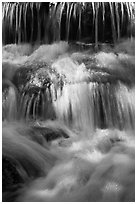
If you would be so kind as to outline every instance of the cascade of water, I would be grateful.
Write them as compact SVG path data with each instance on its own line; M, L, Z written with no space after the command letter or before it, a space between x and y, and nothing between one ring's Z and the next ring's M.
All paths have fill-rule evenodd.
M73 4L74 9L73 12L73 18L76 19L76 14L77 8L77 4Z
M20 9L19 5L17 3L16 8L16 21L15 28L16 34L15 35L19 36L17 35L18 31L18 23L19 21L18 17L18 13ZM17 43L18 41L17 37L15 42Z
M69 25L70 27L68 19L69 17L69 11L70 7L68 6L71 4L67 4L67 8L66 17L66 29L67 35L66 36L66 40L68 40L69 32Z
M33 34L34 30L33 32L34 26L33 27L34 23L34 16L33 11L34 7L33 9L34 5L35 4L30 4L31 12L32 16L32 20L31 33L31 37L30 38L32 43L33 39Z
M54 21L56 22L56 26L54 32L54 37L55 41L60 41L61 39L61 28L62 30L61 23L63 12L63 8L64 10L65 3L60 3L57 5L57 9L55 11L54 16L55 20Z
M91 8L92 6L93 17L92 15L93 19L93 23L94 25L95 17L95 5L92 1Z
M134 22L135 23L134 21L135 17L135 10L131 9L134 7L134 3L132 3L127 5L128 9L128 15L129 13L131 14L127 16L129 17L130 31L130 35L131 39L133 36L132 32L135 31L131 28L135 26Z
M66 28L66 40L68 41L69 40L69 31L70 31L70 19L71 19L71 15L72 15L72 9L73 9L73 6L74 4L72 3L71 5L70 4L67 4L67 18L66 18L66 27L68 27ZM70 6L69 5L70 5Z
M53 36L51 39L54 41L62 39L62 33L66 33L65 38L68 42L70 39L70 31L74 32L71 25L71 22L75 23L78 22L77 33L78 31L78 35L79 41L83 37L84 33L81 26L82 25L86 26L86 18L84 21L84 10L91 7L92 18L90 27L95 30L95 44L96 44L99 39L97 37L97 27L99 15L101 14L103 18L102 20L103 24L101 26L103 30L105 25L108 21L106 13L110 12L112 28L112 34L114 43L121 38L122 27L124 19L127 20L127 24L130 24L130 28L127 28L123 33L127 34L128 30L130 30L130 34L132 37L132 32L134 24L134 3L124 2L118 3L114 2L106 3L98 3L94 2L90 3L76 3L72 2L72 3L67 2L47 4L45 2L47 8L42 9L44 4L38 3L24 2L26 3L3 3L2 11L3 31L5 35L3 35L3 42L6 43L6 36L8 37L11 33L11 38L12 42L20 43L22 41L31 41L31 42L35 41L39 41L43 40L44 36L51 32ZM62 25L62 21L64 21L65 15L63 15L63 12L66 13L66 30L63 31ZM49 15L48 19L47 17L43 18L44 23L40 20L42 15L44 16ZM30 32L27 32L27 29L31 26ZM41 28L44 24L46 28L44 29ZM34 23L34 17L37 22L38 23ZM88 36L92 39L94 36ZM125 18L127 13L128 19ZM36 35L35 30L37 30L37 37ZM56 35L58 32L58 38ZM48 36L49 39L52 36ZM93 27L95 23L95 28ZM108 10L108 6L110 9ZM74 35L76 36L76 32ZM31 21L30 17L31 15ZM72 20L75 19L75 21Z
M63 12L65 4L65 2L62 2L62 4L60 3L59 7L60 5L60 10L59 15L60 13L59 20L59 40L61 40L61 24Z
M94 129L93 111L92 106L92 102L91 97L87 83L84 82L79 84L66 85L63 87L62 94L58 93L58 90L57 93L57 100L53 102L54 108L55 106L55 111L58 119L62 121L64 120L68 125L79 130L83 131L87 134L83 134L89 136L88 134L91 134L91 133Z
M37 119L36 115L37 117L37 110L38 98L39 92L34 101L33 108L33 117L35 121Z
M94 130L97 127L116 127L123 130L126 126L130 129L134 128L134 90L126 88L124 84L129 83L130 87L134 83L132 75L133 70L131 66L132 60L128 68L126 64L120 64L123 60L127 63L129 63L131 59L125 55L119 54L119 58L116 54L100 52L91 57L96 58L92 61L93 64L89 71L84 64L79 65L73 58L67 57L60 58L52 63L51 68L50 67L38 69L35 75L31 77L25 88L21 93L21 98L19 102L18 114L20 115L20 118L35 119L42 118L40 119L57 118L76 128L89 129L89 128ZM56 51L59 52L59 48L56 44L54 45L40 46L28 59L32 63L30 64L36 63L36 60L49 61L47 55L44 59L42 53L47 50L51 50L53 57L49 51L52 61L56 56ZM21 55L27 51L25 46L23 53L23 47L22 45ZM43 82L44 77L49 77L47 81ZM4 50L11 49L8 45ZM128 99L132 100L125 100L125 94ZM12 50L20 50L16 47ZM95 62L97 63L97 67L95 69ZM121 83L116 83L119 79ZM52 70L51 73L47 69ZM38 81L40 77L42 81ZM44 83L48 84L44 87ZM128 61L126 62L126 57ZM62 48L61 53L63 52Z
M29 119L30 113L31 108L33 100L34 100L34 94L32 94L32 96L30 98L26 108L27 108L26 115L26 119Z
M51 45L38 45L34 47L28 44L19 45L15 44L3 46L3 144L3 200L8 201L71 201L134 201L134 160L135 100L134 71L135 67L134 46L134 42L129 39L125 42L123 41L113 48L106 48L102 51L96 52L91 52L91 50L76 51L76 48L71 47L65 42L55 43ZM91 189L97 193L91 194ZM16 89L13 84L17 85L17 91Z
M117 23L117 38L119 42L120 39L120 19L118 10L119 8L117 3L115 6L116 13Z
M23 7L24 9L24 39L27 40L27 28L26 30L27 26L27 15L28 3L25 3L27 4Z
M13 23L13 17L16 7L16 5L14 4L11 9L10 21L10 25L12 29Z
M21 103L22 106L20 107L21 113L20 114L22 118L24 118L26 114L26 110L28 103L28 99L24 93L21 98L22 105Z
M103 17L103 42L104 40L104 34L105 22L105 7L103 2L102 5L102 11L103 15L102 13Z
M54 98L51 99L51 93L52 89L50 87L50 91L48 88L45 88L45 90L39 90L41 89L35 90L35 88L31 88L30 90L26 91L25 91L20 95L22 95L20 100L19 101L19 109L18 114L20 119L24 119L28 120L32 119L35 120L40 118L43 119L54 119L55 117L55 115L53 107L52 100L54 100ZM55 97L55 95L52 96Z
M134 87L131 89L130 89L122 84L120 83L119 82L117 90L115 91L116 97L116 102L117 108L119 113L120 123L125 123L125 129L130 129L134 130L135 120L135 91Z
M18 35L19 36L18 39L18 43L22 42L21 41L21 24L22 10L22 6L23 8L22 4L20 7L19 14L19 22Z
M121 18L122 24L123 26L124 16L124 5L122 4L120 4L121 8Z
M128 91L126 87L122 84L115 86L108 84L110 83L104 84L92 83L86 84L88 83L79 83L81 84L65 85L63 88L61 96L57 90L57 100L53 102L58 119L64 120L69 125L74 127L78 129L87 130L88 133L98 127L106 128L115 127L121 129L125 128L130 129L134 129L134 104L132 104L134 100L134 91ZM130 101L125 101L125 97L131 98L132 102Z
M2 85L3 137L2 142L3 182L3 201L14 202L20 201L25 202L63 202L67 201L88 202L118 202L130 202L135 200L135 143L134 139L135 131L135 57L134 40L121 41L124 24L131 27L134 22L134 10L132 4L124 2L95 2L83 3L77 2L40 3L36 2L12 3L3 3L3 33L7 34L3 36L4 43L15 42L19 44L4 45L2 50L3 54L2 73L3 81ZM85 29L95 45L96 50L89 44L81 43L80 49L76 47L78 43L59 42L41 45L39 43L57 41L63 39L68 40L78 40L86 41ZM113 40L116 44L111 47L100 43L100 36L103 29L103 43L106 39L106 34L110 23ZM32 43L20 43L27 41ZM32 45L36 40L37 44ZM90 45L89 49L84 48ZM132 35L131 30L128 34ZM10 37L11 41L6 39Z
M114 44L116 43L116 31L115 24L114 11L114 6L112 2L110 2L109 5L110 5L111 17L111 21L112 25L111 23L112 29L113 40Z
M37 37L37 41L39 44L41 37L41 24L40 26L41 22L40 23L41 20L39 16L40 8L41 5L38 3L36 3L37 17L38 31Z
M96 7L95 13L96 11L95 22L95 49L99 48L98 47L98 13L99 3L96 3L95 9Z
M82 15L82 6L80 4L78 8L79 14L79 18L78 29L79 37L79 41L81 38L81 29Z
M60 29L59 31L60 23L62 22L59 22L60 16L59 18L60 13L59 4L57 3L53 4L55 5L51 5L50 10L50 15L49 13L50 17L50 19L49 26L50 24L52 28L53 40L54 41L58 41L60 38Z
M18 105L17 100L17 94L15 89L13 89L15 88L11 86L7 89L9 90L5 89L5 91L3 93L2 98L3 96L2 106L3 116L3 120L7 120L9 121L16 120L17 118L17 107L18 107L17 103Z

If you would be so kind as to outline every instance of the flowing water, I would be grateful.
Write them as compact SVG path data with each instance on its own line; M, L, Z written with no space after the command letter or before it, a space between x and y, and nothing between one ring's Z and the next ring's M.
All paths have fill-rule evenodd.
M55 43L51 45L43 45L33 47L27 44L19 45L12 44L3 46L3 104L2 102L3 113L3 200L10 201L90 201L134 201L134 152L135 106L134 65L135 61L134 54L134 41L128 40L122 42L114 48L106 47L96 53L92 49L88 49L79 51L73 46L65 42Z
M13 43L28 42L39 42L41 41L45 43L63 40L69 41L70 40L81 40L81 38L86 38L90 36L92 43L95 43L97 48L99 41L103 42L108 41L109 37L114 43L122 37L129 35L130 38L134 34L132 33L134 25L135 12L134 7L134 2L72 2L40 2L22 2L3 2L2 11L2 18L3 40L3 44L13 42ZM112 34L108 35L108 32Z
M55 29L55 40L60 40L51 44L27 43L21 43L29 35L25 32L21 32L21 26L27 27L28 10L30 10L31 16L34 22L33 8L39 16L41 9L41 4L37 4L25 3L20 6L16 3L12 4L8 3L3 6L6 11L3 18L10 22L12 28L16 30L16 37L13 39L20 44L12 44L2 45L2 128L3 132L2 137L2 160L3 164L2 171L3 174L2 179L3 187L2 191L3 201L12 202L94 202L134 202L135 198L135 43L134 38L120 39L120 34L121 18L124 22L125 8L129 13L129 17L132 18L132 12L129 4L120 4L121 17L118 12L114 12L113 3L109 5L111 13L113 36L114 45L108 44L98 44L98 35L97 20L99 9L102 8L103 20L105 22L106 8L104 3L95 3L91 4L95 26L95 45L80 43L68 43L71 30L72 17L77 18L78 26L78 32L79 40L82 33L81 27L83 16L81 9L87 8L87 4L64 3L51 5L49 12L50 22ZM64 13L64 9L66 9L66 41L61 41L60 31ZM33 38L35 28L32 26L30 38ZM37 36L37 43L41 38L41 32ZM41 27L43 21L38 21L38 27ZM115 13L117 24L113 23ZM24 10L24 16L21 14ZM115 3L115 7L119 6ZM9 15L12 11L13 15Z

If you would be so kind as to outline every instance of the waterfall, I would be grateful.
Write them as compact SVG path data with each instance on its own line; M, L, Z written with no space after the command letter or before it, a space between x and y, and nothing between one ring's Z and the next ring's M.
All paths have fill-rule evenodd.
M2 31L3 35L2 56L2 177L2 201L7 202L135 202L135 197L135 41L134 37L135 17L135 3L126 2L30 2L2 2Z
M68 54L67 52L68 46L65 42L63 43L50 45L42 45L27 57L25 57L25 67L20 69L18 67L14 79L15 80L20 77L18 84L20 90L17 97L14 88L10 88L8 94L9 99L11 96L11 92L13 92L12 97L17 109L16 118L29 120L44 119L57 119L63 121L72 128L89 132L93 131L97 128L110 128L115 127L119 129L127 128L134 129L134 67L134 57L123 54L116 55L111 52L107 53L102 51L95 54L83 54L78 53ZM10 67L8 64L5 72L9 73ZM48 55L43 56L44 51L47 52L48 49ZM80 60L84 61L88 64L79 63ZM67 56L63 56L63 52L66 52ZM9 52L15 53L14 49ZM27 77L26 82L22 79ZM19 61L16 56L16 61ZM9 119L7 115L5 118ZM58 59L55 58L59 55ZM17 56L20 58L23 56ZM7 101L10 103L8 98ZM22 62L24 65L24 60Z
M123 2L119 3L114 2L106 3L94 3L96 2L88 3L83 3L85 2L77 3L66 2L62 3L36 3L31 2L19 3L3 2L2 7L3 44L9 43L32 42L30 43L37 42L52 42L60 40L65 40L69 41L74 40L81 40L85 37L88 37L97 47L98 41L104 42L105 39L102 39L102 31L105 38L105 32L108 32L107 27L109 22L109 18L111 18L112 36L109 37L111 42L113 40L114 44L115 42L120 39L120 36L129 35L132 37L132 33L134 21L134 3ZM87 34L83 29L90 29L91 34L87 36ZM127 23L127 29L123 28L123 21ZM89 13L90 19L85 18L87 12ZM98 32L98 28L97 30L98 21L100 21L100 27ZM102 15L104 19L100 20L100 15ZM64 22L66 18L66 26L64 27ZM129 30L130 28L130 33L128 34ZM91 32L92 30L95 32ZM77 36L76 38L73 36Z
M4 90L3 95L2 93L3 101L2 105L3 109L3 118L7 118L9 121L14 120L16 120L17 114L17 96L16 89L14 87L10 86L9 87L9 88Z

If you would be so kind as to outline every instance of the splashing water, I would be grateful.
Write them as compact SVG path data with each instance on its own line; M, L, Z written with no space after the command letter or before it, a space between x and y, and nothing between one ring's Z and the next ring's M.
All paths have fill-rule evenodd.
M61 124L49 121L50 123L46 122L37 124L30 126L16 123L8 124L4 124L3 129L3 150L4 164L10 161L8 168L4 167L7 171L4 172L3 177L8 175L10 179L15 177L17 179L14 175L16 169L16 173L21 181L17 180L18 186L12 183L12 179L8 181L7 186L3 185L3 189L8 191L3 193L3 200L29 202L29 201L40 202L51 202L84 201L112 201L134 201L135 192L134 191L135 186L134 163L134 136L129 132L114 130L98 130L95 132L92 140L84 138L81 140L76 138L79 138L79 134L71 131ZM14 185L18 190L13 192L8 190L13 189ZM14 166L14 173L12 173L12 169ZM51 138L51 143L47 142ZM65 138L67 134L68 139Z
M135 197L134 189L135 173L134 147L135 111L135 72L134 39L118 43L113 47L106 47L95 53L93 49L89 49L78 51L75 46L64 42L55 43L50 45L11 44L3 46L3 101L2 105L3 113L3 201L41 202L82 202L107 201L111 202L124 201L129 202L134 201ZM67 14L68 24L71 24L71 18L79 14L75 3L67 4L60 3L53 6L55 10L51 15L55 15L60 6L59 26L61 27L61 21L63 14L63 10L67 6ZM21 4L26 13L24 19L24 26L27 26L27 11L33 4ZM70 29L70 25L66 25L67 29L67 38L69 38ZM81 15L79 22L79 34L80 30L81 20L83 16ZM119 27L117 24L118 38L120 38ZM93 2L92 6L93 12L96 12L93 7L95 6ZM37 7L39 15L40 15L40 7ZM99 3L98 10L103 4ZM124 4L120 4L121 11ZM119 14L116 14L119 23ZM9 10L7 10L7 17L9 14ZM105 9L104 11L104 21L105 19ZM25 10L23 5L26 5ZM17 21L16 25L18 29Z
M97 127L105 128L106 127L116 127L122 129L128 126L132 128L134 124L134 56L132 55L121 53L115 54L111 52L107 53L102 51L95 54L90 54L85 52L81 53L75 53L69 52L68 44L64 43L54 44L50 46L48 45L43 45L27 56L25 51L21 53L19 58L19 52L16 56L15 62L9 57L15 55L15 49L10 50L11 55L3 55L3 78L10 80L16 84L20 90L17 108L20 118L30 118L34 119L39 118L43 118L58 119L66 122L66 124L77 129L81 128L86 130L89 129L93 130ZM25 55L25 61L19 60ZM9 74L15 68L15 73ZM20 80L16 81L18 76L22 81L22 84ZM48 54L41 54L47 52L48 49ZM81 61L85 62L85 64L79 62ZM129 98L129 100L125 100L125 98ZM3 48L5 53L6 48Z
M15 120L17 115L17 100L16 93L14 87L10 86L9 88L4 91L2 97L3 97L3 101L2 105L3 109L3 118L7 118L10 121Z

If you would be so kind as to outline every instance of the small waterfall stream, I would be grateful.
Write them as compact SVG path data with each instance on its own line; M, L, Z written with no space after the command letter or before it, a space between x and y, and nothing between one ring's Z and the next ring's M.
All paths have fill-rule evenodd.
M26 42L30 42L30 43L43 41L47 43L47 39L50 42L62 40L80 40L84 38L88 37L87 32L91 35L89 39L97 46L100 41L102 42L102 35L106 37L105 41L108 41L108 36L105 36L105 32L108 33L107 27L111 24L112 34L112 39L109 35L109 40L115 42L121 38L119 37L124 37L128 34L132 38L132 28L134 25L134 3L124 2L107 2L109 3L101 2L94 2L90 3L86 2L77 3L73 2L61 2L51 3L41 2L43 3L31 2L18 3L14 2L3 2L3 14L2 18L3 32L3 43L9 43L8 41L15 43ZM108 21L111 17L111 22ZM98 25L101 27L98 30ZM124 27L126 22L126 28ZM86 15L89 13L89 16ZM110 27L109 30L110 33Z
M48 46L50 53L50 47L47 45L41 47L29 56L25 59L26 68L17 69L14 81L18 78L22 79L28 77L28 81L24 82L20 84L20 80L15 83L19 83L19 89L21 90L18 97L16 94L13 87L9 89L7 96L8 98L3 106L9 116L11 110L6 108L7 103L11 103L11 98L13 98L13 104L16 104L16 114L15 118L26 119L26 120L33 119L54 119L56 118L75 128L88 130L88 128L95 130L97 127L102 128L114 127L121 129L128 127L134 128L134 79L134 70L128 60L129 56L122 54L118 56L112 53L100 52L96 54L84 54L85 59L89 60L87 67L84 63L79 64L74 57L82 59L81 53L75 53L60 57L57 60L52 58L57 55L53 49L51 44L51 55L49 55L52 59L48 59L52 61L47 65L47 57L43 59L42 49L46 51ZM62 49L66 50L68 45L62 44ZM129 64L125 65L125 59ZM36 58L38 65L35 64ZM6 115L5 119L9 119ZM57 46L61 47L61 44ZM56 52L59 52L58 48ZM9 64L6 66L10 66L10 62ZM32 65L27 65L29 63ZM24 88L20 87L24 86Z
M135 78L135 51L134 26L134 3L120 2L91 2L86 3L64 2L50 3L46 2L36 3L28 2L20 3L2 2L3 11L2 26L3 37L2 58L2 120L3 125L2 154L3 165L2 170L3 178L3 201L12 202L108 202L133 202L135 198Z

